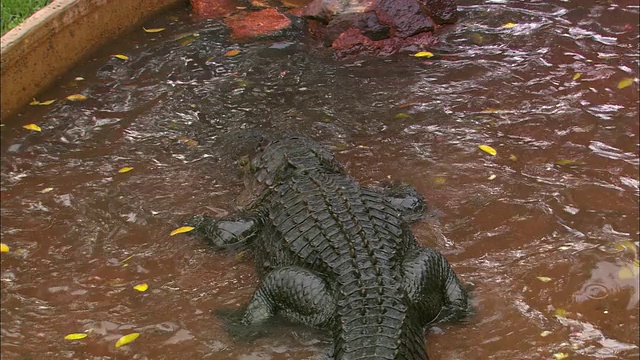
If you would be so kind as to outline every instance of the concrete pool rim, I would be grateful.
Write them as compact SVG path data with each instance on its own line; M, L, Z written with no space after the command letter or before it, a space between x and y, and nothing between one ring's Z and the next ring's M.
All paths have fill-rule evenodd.
M31 101L39 93L51 85L61 76L98 47L113 39L159 11L181 3L188 4L187 0L145 0L141 1L119 0L55 0L28 18L21 24L4 34L1 39L0 57L1 89L0 120L5 120Z

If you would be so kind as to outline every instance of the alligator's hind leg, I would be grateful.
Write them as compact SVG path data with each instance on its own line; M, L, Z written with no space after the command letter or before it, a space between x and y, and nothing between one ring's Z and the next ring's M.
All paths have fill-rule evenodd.
M244 325L253 325L261 323L267 320L277 313L281 313L290 320L315 327L324 327L332 318L335 308L335 303L324 280L314 273L308 270L293 266L276 269L267 274L252 297L243 319Z
M397 209L399 210L404 220L410 222L418 220L422 217L427 207L423 197L415 188L407 184L401 183L391 183L387 184L384 184L382 189L378 190L381 195Z
M253 239L257 233L258 225L258 221L252 217L238 217L218 219L207 216L195 216L187 222L187 225L195 227L193 231L195 235L203 237L212 245L216 247L226 247L234 245L241 245Z
M404 277L404 288L410 299L416 306L425 324L461 319L469 314L468 294L464 289L455 273L443 255L433 249L425 248L418 248L409 254L403 263Z

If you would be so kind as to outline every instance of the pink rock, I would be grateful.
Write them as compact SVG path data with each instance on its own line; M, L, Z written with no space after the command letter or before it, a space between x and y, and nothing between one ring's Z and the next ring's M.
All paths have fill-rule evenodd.
M274 8L267 8L267 9L256 11L244 11L229 17L225 18L225 22L232 32L231 37L237 40L245 40L253 38L276 35L291 26L291 20Z

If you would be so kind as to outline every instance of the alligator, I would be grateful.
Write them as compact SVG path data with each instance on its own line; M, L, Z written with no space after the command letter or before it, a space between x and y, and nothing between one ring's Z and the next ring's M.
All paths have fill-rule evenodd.
M419 246L407 223L424 209L424 201L415 189L405 184L380 190L361 186L351 178L329 150L309 139L293 137L270 142L246 166L252 179L250 185L257 190L255 199L237 214L221 219L198 215L189 221L199 235L218 248L233 247L241 244L253 250L256 268L261 281L242 316L242 326L262 325L277 314L291 321L330 330L333 340L328 356L334 359L400 359L415 360L428 359L424 341L424 333L428 326L442 321L461 320L470 312L468 293L443 255L433 249Z

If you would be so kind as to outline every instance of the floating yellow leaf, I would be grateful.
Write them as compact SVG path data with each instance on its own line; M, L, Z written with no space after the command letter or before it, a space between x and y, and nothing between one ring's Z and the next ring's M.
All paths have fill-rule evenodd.
M85 96L81 94L74 94L66 97L67 100L74 101L83 101L87 99L86 96Z
M553 354L554 358L554 359L559 360L565 359L570 356L566 353L561 352Z
M131 342L137 339L140 335L139 333L131 333L126 335L125 335L118 339L116 343L115 342L115 347L118 348Z
M555 164L562 166L581 165L582 165L585 163L583 162L570 159L563 159L555 162Z
M437 176L435 177L434 177L433 181L435 185L441 185L445 184L446 180L446 178L442 176Z
M66 340L77 340L85 338L88 336L86 333L70 333L63 338Z
M401 119L409 118L410 116L409 114L401 112L397 114L393 117L398 120Z
M119 168L118 173L125 173L130 171L134 169L133 167L124 167L120 169Z
M34 124L27 124L22 127L28 130L36 131L40 132L42 131L40 127L38 125Z
M173 236L177 234L189 232L195 229L193 228L195 227L188 226L184 226L173 230L170 234L170 236Z
M143 30L148 33L157 33L165 30L165 28L150 28L148 29L143 27Z
M228 51L224 54L224 56L231 57L235 56L241 53L241 51L237 49L233 49Z
M497 151L493 148L491 146L485 145L479 145L478 147L483 151L493 156L495 156L497 153Z
M503 25L502 24L502 28L512 28L516 26L516 24L511 22L509 22L507 23Z
M624 78L617 84L617 88L620 89L622 89L632 85L633 81L633 78Z
M120 54L115 54L117 55L113 55L113 57L123 60L127 60L129 59L128 56Z
M145 292L148 288L148 284L144 283L142 283L132 287L136 290L141 292Z
M555 316L561 318L565 318L567 313L565 309L559 308L555 310Z
M52 191L54 189L51 187L47 188L46 188L40 191L40 193L47 193Z
M576 81L577 80L581 77L581 73L575 73L572 78L572 80Z
M494 174L492 174L486 179L490 180L494 180L496 177L496 175Z
M509 158L510 160L515 162L516 161L518 160L517 156L513 154L511 154Z
M550 331L544 330L546 331L542 331L540 334L540 336L545 337L553 333Z
M552 280L550 277L540 276L536 278L543 282L548 282Z
M31 105L36 105L45 106L50 105L56 101L55 99L49 100L42 102L39 101L35 99L34 99L28 104Z
M421 51L413 55L415 57L424 57L429 58L434 56L434 54L430 52L425 51Z
M639 271L637 267L632 264L627 264L618 271L618 275L619 279L624 280L632 279L638 277L639 273Z
M10 251L9 247L5 244L4 243L0 243L0 252L2 253L6 253Z

